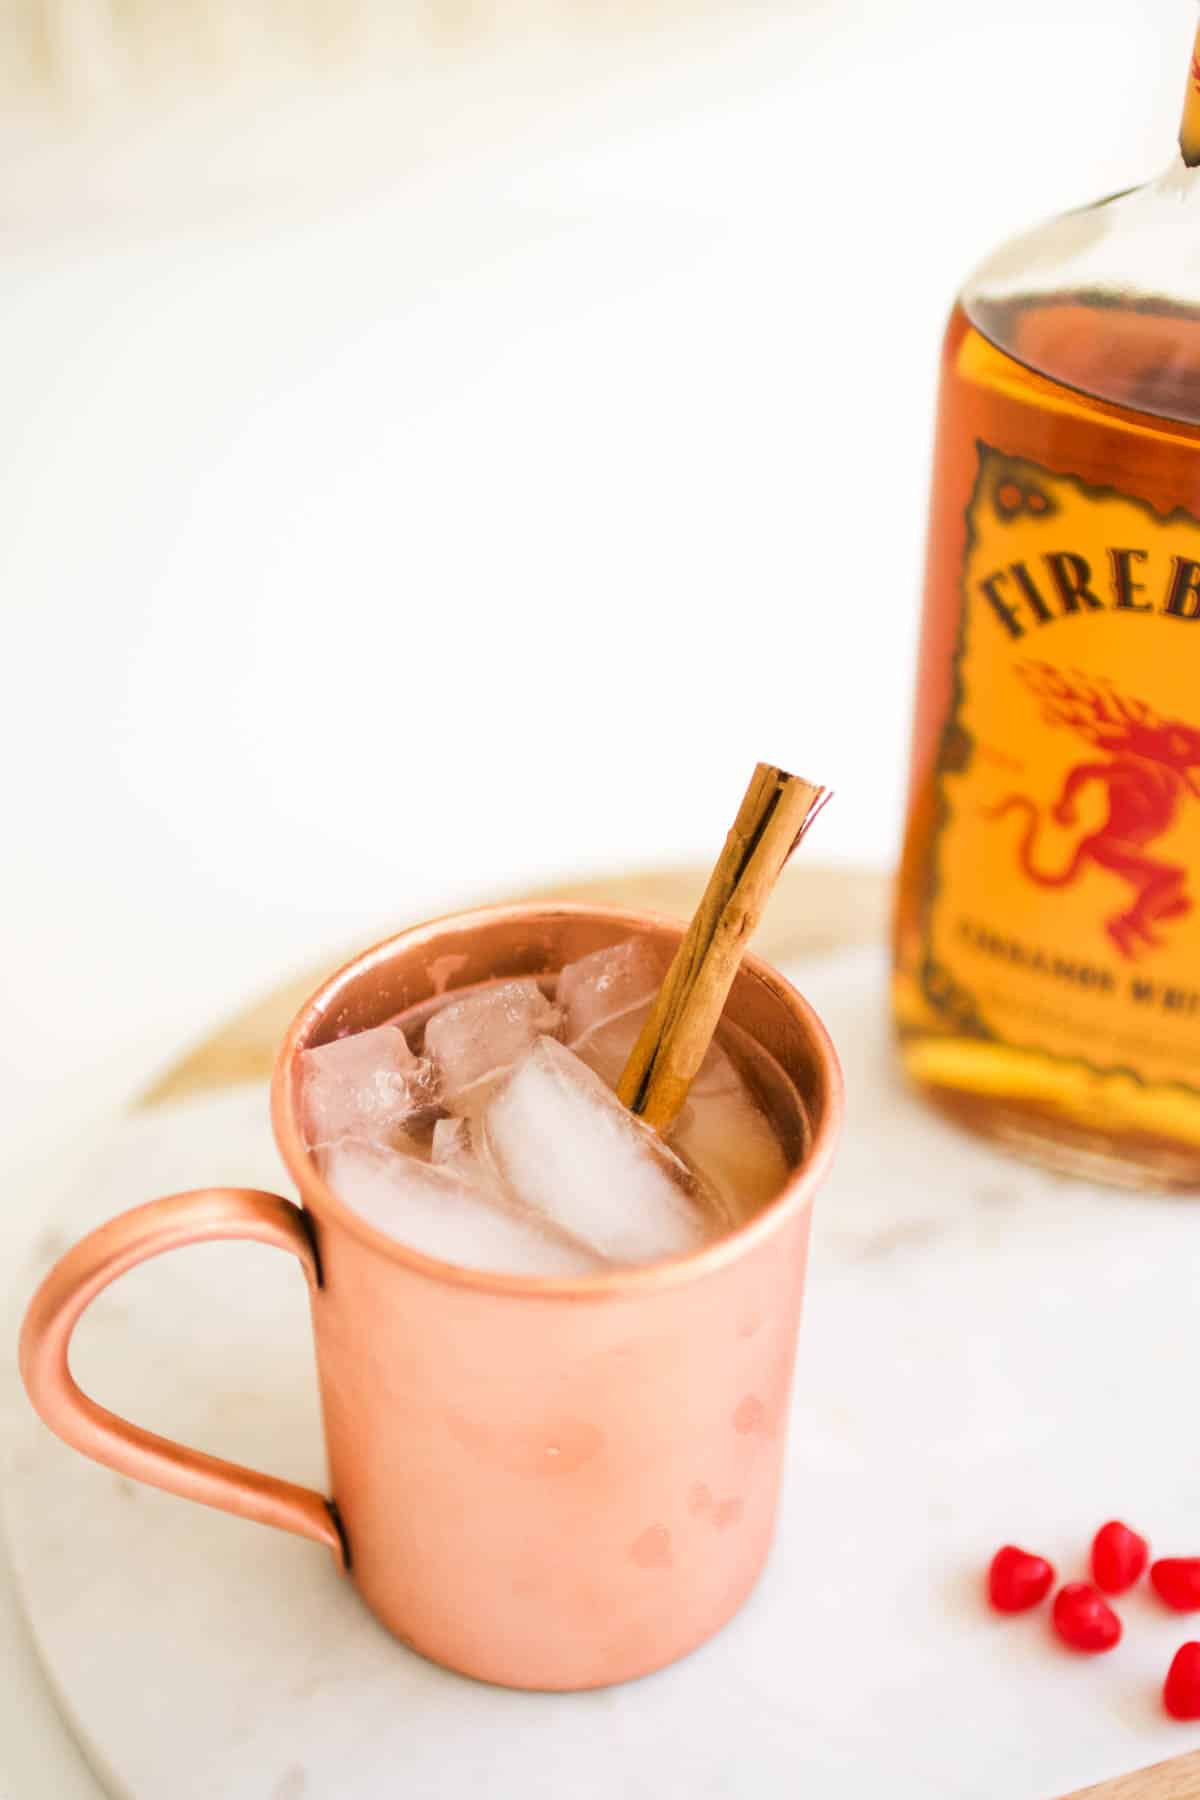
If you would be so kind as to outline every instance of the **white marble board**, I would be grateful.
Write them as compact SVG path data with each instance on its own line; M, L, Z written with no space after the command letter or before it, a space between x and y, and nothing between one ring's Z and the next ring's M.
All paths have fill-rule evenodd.
M1045 1552L1076 1577L1094 1526L1115 1513L1148 1532L1163 1553L1200 1551L1200 1456L1193 1426L1200 1344L1200 1219L1194 1201L1137 1198L1064 1181L1002 1158L934 1118L900 1087L886 1043L881 953L867 948L790 970L827 1019L845 1061L849 1098L846 1140L834 1175L819 1199L778 1546L758 1593L721 1637L674 1669L623 1688L574 1696L523 1695L485 1687L430 1666L386 1636L317 1547L132 1484L66 1450L8 1391L6 1521L19 1587L47 1673L88 1756L113 1794L139 1800L411 1800L484 1794L524 1800L691 1800L962 1796L964 1800L1049 1796L1192 1747L1198 1734L1161 1716L1157 1690L1173 1649L1195 1629L1142 1593L1122 1605L1127 1637L1109 1658L1074 1659L1051 1639L1046 1613L1000 1622L981 1603L981 1573L994 1547L1010 1538ZM288 1259L256 1246L192 1248L135 1271L96 1303L77 1336L76 1373L105 1403L206 1448L319 1484L322 1462L303 1285ZM38 1248L43 1265L93 1222L153 1194L209 1182L281 1185L259 1084L126 1118Z

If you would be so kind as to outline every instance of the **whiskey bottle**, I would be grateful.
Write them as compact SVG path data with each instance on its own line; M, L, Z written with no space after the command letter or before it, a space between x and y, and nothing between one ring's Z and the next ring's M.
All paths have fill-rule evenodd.
M1179 153L1160 179L1065 216L1006 246L971 278L952 314L944 345L906 833L895 919L894 1009L903 1064L925 1095L964 1124L1056 1167L1143 1188L1200 1188L1200 33L1187 84Z

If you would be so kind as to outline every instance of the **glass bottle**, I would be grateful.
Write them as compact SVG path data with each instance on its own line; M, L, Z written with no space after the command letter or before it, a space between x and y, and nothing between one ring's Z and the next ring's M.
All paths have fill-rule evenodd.
M964 1124L1054 1166L1139 1187L1200 1187L1200 33L1187 84L1179 154L1159 179L1043 225L992 256L968 283L952 314L944 345L908 810L895 922L894 1009L904 1067L929 1098Z

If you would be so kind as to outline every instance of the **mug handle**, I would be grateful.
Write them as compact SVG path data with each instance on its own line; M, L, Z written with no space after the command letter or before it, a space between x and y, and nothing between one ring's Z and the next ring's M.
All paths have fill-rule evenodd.
M49 1428L75 1449L125 1475L192 1500L311 1538L327 1546L343 1571L349 1566L348 1547L333 1503L318 1492L187 1447L139 1427L97 1404L75 1383L69 1368L69 1345L76 1324L91 1301L116 1278L139 1263L186 1244L223 1239L251 1239L291 1251L299 1261L312 1291L321 1288L321 1273L316 1245L303 1210L279 1196L252 1189L207 1188L158 1199L129 1211L97 1228L66 1253L43 1281L27 1310L20 1337L20 1369L31 1403Z

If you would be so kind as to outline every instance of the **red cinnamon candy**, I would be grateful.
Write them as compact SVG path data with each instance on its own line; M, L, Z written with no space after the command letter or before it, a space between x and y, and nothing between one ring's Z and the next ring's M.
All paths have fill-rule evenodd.
M1011 1545L1006 1545L997 1552L990 1567L988 1582L989 1600L994 1610L1011 1614L1028 1610L1040 1603L1047 1595L1055 1580L1055 1569L1046 1559Z
M1182 1645L1172 1661L1163 1687L1163 1701L1165 1709L1172 1718L1184 1721L1200 1719L1200 1642L1191 1641Z
M1092 1573L1096 1586L1107 1593L1118 1594L1126 1591L1134 1585L1145 1570L1149 1559L1149 1546L1146 1540L1121 1521L1111 1520L1100 1528L1093 1541L1091 1553Z
M1074 1650L1093 1654L1105 1652L1115 1647L1122 1635L1122 1622L1096 1588L1087 1582L1067 1583L1055 1597L1052 1615L1055 1630L1064 1643Z
M1150 1580L1159 1597L1175 1611L1200 1611L1200 1557L1159 1559L1151 1565Z

